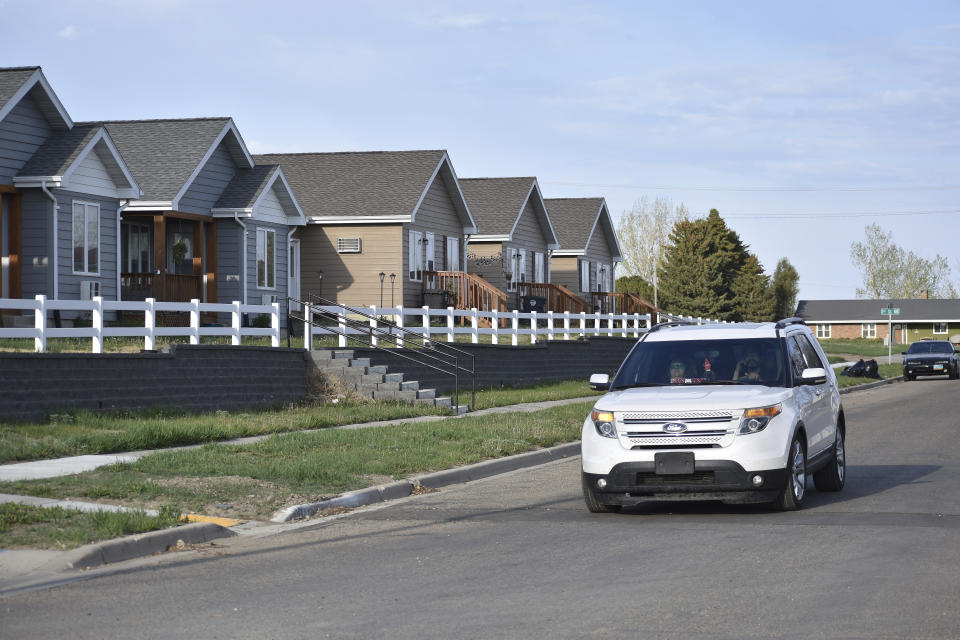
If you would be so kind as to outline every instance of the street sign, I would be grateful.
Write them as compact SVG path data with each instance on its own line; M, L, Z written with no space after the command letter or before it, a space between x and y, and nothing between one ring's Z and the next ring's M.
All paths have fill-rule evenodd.
M881 309L881 315L900 315L900 309L892 307L885 307Z

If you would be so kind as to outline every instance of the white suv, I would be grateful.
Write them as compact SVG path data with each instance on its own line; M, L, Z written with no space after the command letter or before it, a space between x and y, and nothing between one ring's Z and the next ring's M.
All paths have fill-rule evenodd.
M631 349L612 382L606 374L591 375L591 388L609 391L599 399L584 424L582 435L582 490L590 512L609 512L647 500L719 500L732 503L772 502L785 511L802 507L809 473L819 491L840 491L845 481L845 422L835 375L814 335L797 317L776 322L696 325L678 322L655 325Z

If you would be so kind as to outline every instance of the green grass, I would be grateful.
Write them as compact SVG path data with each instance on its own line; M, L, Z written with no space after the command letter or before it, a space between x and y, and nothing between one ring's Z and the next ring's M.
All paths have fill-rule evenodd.
M180 510L175 507L162 508L157 516L151 516L142 511L124 512L115 513L106 511L84 512L58 507L49 508L12 503L0 504L0 548L36 548L64 550L99 541L175 526L179 524Z
M902 365L897 362L892 364L878 364L878 374L884 379L895 377L902 375ZM838 387L843 388L871 382L876 382L877 380L873 378L849 377L840 375L841 368L837 373Z
M88 338L49 338L46 343L46 353L92 353L92 340ZM105 353L139 353L144 347L144 339L133 337L105 337L103 349ZM35 352L34 339L5 338L0 340L0 351L11 352ZM189 344L189 336L170 336L156 338L156 349L160 349L167 345L180 344ZM271 338L259 336L251 337L242 337L242 346L271 346ZM206 345L231 345L230 336L206 336L200 338L200 343ZM299 345L292 341L291 346L302 346L302 338ZM281 342L282 347L287 346L284 338Z
M265 519L284 506L322 499L347 491L421 473L453 467L578 440L583 421L593 402L582 402L533 413L513 413L354 430L329 430L278 435L250 445L206 445L198 449L159 452L132 463L112 465L89 473L50 479L0 483L0 493L121 502L128 506L151 508L176 505L191 512L245 518ZM224 512L225 503L232 507Z
M826 354L847 354L871 357L886 356L888 352L888 347L884 345L882 340L866 339L822 339L820 343ZM893 345L893 353L898 353L906 348L904 345Z
M0 423L0 463L91 454L112 453L214 442L240 437L323 428L347 424L406 418L424 415L449 415L448 411L425 404L395 402L341 403L269 411L225 412L190 414L175 410L156 410L110 414L97 414L86 412L54 414L47 423ZM591 396L592 392L584 381L577 380L525 387L481 390L477 394L477 409L529 402ZM469 390L461 389L460 404L470 403Z

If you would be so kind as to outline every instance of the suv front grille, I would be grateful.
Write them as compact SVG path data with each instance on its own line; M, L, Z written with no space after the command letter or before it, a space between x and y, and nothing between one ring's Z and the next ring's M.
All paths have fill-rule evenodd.
M681 421L688 422L726 422L732 420L735 416L728 410L700 410L696 411L643 412L623 412L621 416L624 423L629 424L636 421L638 423Z
M654 473L642 472L636 474L637 485L650 486L693 485L711 485L716 483L714 471L704 471L691 474L669 475L658 475Z
M660 448L702 448L725 447L732 443L736 429L742 416L742 411L722 410L694 410L661 412L651 411L625 412L617 414L617 429L622 447L629 449ZM687 430L680 433L666 433L663 426L672 422L680 422L687 426Z

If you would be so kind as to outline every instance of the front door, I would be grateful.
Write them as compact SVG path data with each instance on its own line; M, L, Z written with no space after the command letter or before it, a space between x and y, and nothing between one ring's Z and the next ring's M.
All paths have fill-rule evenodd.
M296 239L292 239L289 246L288 285L288 291L287 295L291 298L300 299L300 241ZM295 303L291 303L291 311L300 311L300 305Z
M0 298L20 298L22 294L21 287L21 266L20 262L21 254L21 219L20 194L11 188L4 187L0 194Z

